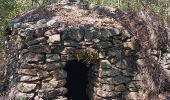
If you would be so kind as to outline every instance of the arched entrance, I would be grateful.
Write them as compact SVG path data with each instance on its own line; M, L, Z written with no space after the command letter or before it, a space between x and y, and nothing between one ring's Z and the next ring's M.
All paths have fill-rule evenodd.
M67 100L89 100L88 96L87 95L86 90L88 82L88 70L85 63L74 60L70 61L68 61L64 69L65 69L67 73L67 77L66 80L67 82L65 86L68 90L67 95L66 93L66 97L69 99Z

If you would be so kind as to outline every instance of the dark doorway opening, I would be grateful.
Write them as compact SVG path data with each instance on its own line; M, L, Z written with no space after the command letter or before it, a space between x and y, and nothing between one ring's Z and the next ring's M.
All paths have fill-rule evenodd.
M76 61L68 61L65 67L65 69L67 72L67 79L66 77L67 82L65 86L68 90L67 95L66 93L66 97L69 99L67 100L89 100L89 99L86 93L86 90L88 82L88 70L85 63L80 62Z

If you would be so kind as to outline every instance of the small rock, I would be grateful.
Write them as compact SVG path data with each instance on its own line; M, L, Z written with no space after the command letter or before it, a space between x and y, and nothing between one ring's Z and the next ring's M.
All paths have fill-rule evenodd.
M44 45L46 44L39 44L37 45L33 45L28 47L28 50L34 53L51 53L51 50L49 45L48 44Z
M98 89L97 88L96 93L97 95L105 98L108 97L114 97L116 95L112 92L103 91Z
M111 63L107 60L101 60L100 63L100 68L112 68L112 67Z
M63 87L59 88L56 89L52 88L41 89L38 91L38 95L43 98L48 99L49 98L53 98L61 95L65 95L67 93L67 89Z
M60 58L59 54L46 54L46 62L50 62L59 61L60 59Z
M115 91L118 92L126 91L126 87L122 84L120 85L115 86Z
M67 77L67 72L66 71L62 69L59 69L55 71L51 71L50 74L52 74L55 79L58 80L63 79Z
M43 82L42 85L42 89L49 88L57 88L62 87L66 84L66 80L65 79L61 80L57 80L53 78L53 79L48 82Z
M120 84L129 82L131 79L128 77L122 75L117 75L119 76L115 76L113 79L113 83L116 84Z
M15 100L33 100L33 98L35 94L33 93L24 93L18 92L15 97Z
M39 78L46 78L50 76L49 72L47 71L39 71L37 75L38 75Z
M26 56L26 61L31 63L32 62L44 61L45 60L45 56L43 54L29 53L27 57Z
M21 74L25 75L36 76L37 74L37 70L33 69L20 69L18 73Z
M66 63L67 62L56 62L52 63L45 63L47 64L37 66L38 68L49 71L59 69L64 67Z
M120 74L120 71L117 69L108 69L106 70L102 69L104 70L99 70L99 77L112 77Z
M27 82L40 80L41 79L37 76L25 76L21 75L23 76L19 75L16 80L20 82Z
M62 39L60 39L60 34L54 34L56 35L49 36L48 43L53 43L58 42Z
M127 49L135 50L135 46L133 42L124 42L123 45L124 48Z
M35 90L37 85L35 84L22 83L18 83L17 87L19 91L25 93L30 92L34 90Z
M109 48L113 46L111 42L101 42L94 44L94 48L100 49L104 49Z
M54 28L59 27L60 23L53 19L51 20L46 23L48 27L53 27Z
M38 37L40 38L37 38L33 40L26 42L26 43L28 46L33 45L40 43L45 43L46 41L47 40L43 37Z

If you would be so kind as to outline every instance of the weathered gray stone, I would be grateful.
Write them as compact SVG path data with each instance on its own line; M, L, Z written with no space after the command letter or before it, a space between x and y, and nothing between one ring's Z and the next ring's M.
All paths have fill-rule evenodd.
M60 42L61 38L60 40L60 34L57 34L49 36L48 41L48 43L56 43Z
M137 92L141 87L139 83L141 82L138 81L133 81L127 84L127 86L128 90L132 92Z
M37 76L40 78L46 78L50 76L49 72L47 71L38 71Z
M47 30L44 35L47 37L54 35L58 33L58 31L57 31L53 29L54 30Z
M26 63L22 63L20 66L20 68L25 69L32 69L33 67L33 65Z
M18 83L17 87L19 91L25 93L30 92L36 89L37 84L34 84L30 83L32 84L28 83Z
M33 93L24 93L18 92L15 97L15 100L33 100L33 98L35 94Z
M74 52L75 50L75 48L73 47L65 47L62 52L59 53L64 54L69 54Z
M50 62L59 61L60 59L60 58L59 54L46 54L46 62Z
M99 90L101 89L96 89L96 91L95 89L96 93L98 96L106 98L107 97L114 97L116 95L112 92L110 92Z
M36 76L37 74L37 70L35 69L20 69L18 73L24 75Z
M73 47L80 47L82 45L78 42L72 41L64 41L64 46L68 47L66 46Z
M38 44L40 45L33 45L28 47L28 50L35 53L51 53L51 50L49 45L47 44L48 45L42 44Z
M112 77L120 74L120 71L117 69L108 69L104 70L106 69L101 70L103 69L99 70L99 77Z
M114 89L114 85L104 84L102 84L101 89L103 91L112 92Z
M45 24L43 26L39 26L35 28L35 35L36 37L40 37L44 36L45 31L46 33L47 28Z
M116 84L120 84L129 82L131 79L132 78L128 77L122 75L118 75L118 76L113 77L113 83Z
M59 88L56 89L54 88L40 89L38 92L38 94L40 97L48 99L49 98L53 98L58 96L65 95L67 93L67 89L63 87Z
M129 38L132 37L132 33L131 33L127 30L122 30L122 37L121 35L123 41L124 40Z
M65 30L63 36L62 34L62 39L65 40L71 40L78 41L78 42L82 40L84 36L84 34L83 30L79 29L70 28L70 29Z
M27 82L40 80L41 79L37 76L27 76L21 75L23 76L19 75L16 80L20 82Z
M27 57L26 58L27 63L28 62L32 62L43 61L45 60L45 56L43 54L29 53Z
M40 26L46 24L47 20L46 22L46 19L42 19L38 21L37 20L37 24L36 22L37 26Z
M29 50L28 49L23 49L20 53L19 55L19 59L26 59L24 58L28 55L26 54L29 54Z
M101 60L100 63L100 68L112 68L112 67L111 63L107 60Z
M27 42L26 43L28 46L33 45L40 43L43 44L41 43L46 43L48 41L44 38L46 37L39 37L35 39Z
M87 41L91 41L93 38L93 32L95 31L94 28L90 28L89 30L87 29L83 31L85 31L84 40Z
M68 55L61 55L61 60L64 61L75 60L77 58L73 58L75 57L71 54L66 54Z
M126 89L125 85L121 84L116 86L115 87L115 91L117 92L126 91Z
M53 19L51 20L50 20L46 23L48 27L56 28L57 27L61 24L60 23Z
M67 62L57 62L53 63L47 63L43 65L38 65L37 68L41 68L40 69L49 71L59 69L64 67L66 63Z
M67 72L66 71L62 69L57 69L59 70L51 71L50 74L52 74L55 79L58 80L63 79L67 77Z
M42 89L49 88L57 88L62 87L66 84L66 80L65 79L61 80L56 80L54 77L53 79L47 82L43 82L42 85Z
M111 42L101 42L94 44L94 48L100 49L104 49L109 48L113 46Z

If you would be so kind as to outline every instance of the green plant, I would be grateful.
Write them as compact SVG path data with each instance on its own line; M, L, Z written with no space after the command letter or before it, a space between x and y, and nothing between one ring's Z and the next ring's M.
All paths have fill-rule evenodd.
M70 53L72 55L70 56L79 61L81 60L87 64L93 64L97 62L95 61L99 59L99 56L98 51L96 51L90 48L86 48L85 50L78 49L74 50Z

